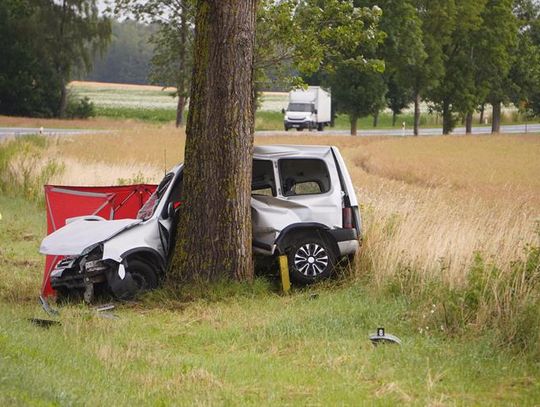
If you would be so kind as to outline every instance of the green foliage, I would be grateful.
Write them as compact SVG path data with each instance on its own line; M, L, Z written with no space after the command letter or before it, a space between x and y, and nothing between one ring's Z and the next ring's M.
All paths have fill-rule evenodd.
M54 68L51 51L45 34L50 30L43 18L43 8L40 2L29 0L5 0L0 3L0 52L2 56L0 60L0 114L45 117L55 116L59 113L61 78Z
M5 0L0 6L0 48L2 55L0 66L0 113L7 114L51 117L64 114L67 100L66 85L75 70L90 70L93 53L105 47L110 34L110 24L108 20L99 17L95 0L65 0L59 4L50 0Z
M115 4L114 10L117 15L122 14L132 16L139 21L146 23L150 22L156 26L157 30L150 38L150 42L154 47L149 78L152 83L167 86L173 86L177 88L173 96L178 96L178 101L176 121L178 127L183 121L183 112L189 94L193 62L194 18L194 7L192 1L160 0L143 1L139 0L118 0Z
M86 96L82 98L78 98L72 95L69 96L67 105L65 117L70 118L84 119L92 117L96 115L94 103Z

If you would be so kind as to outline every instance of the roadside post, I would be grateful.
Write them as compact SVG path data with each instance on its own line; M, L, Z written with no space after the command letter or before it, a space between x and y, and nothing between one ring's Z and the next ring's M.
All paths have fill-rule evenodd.
M283 292L287 294L289 293L291 287L290 280L287 255L280 255L279 258L279 263L281 280Z

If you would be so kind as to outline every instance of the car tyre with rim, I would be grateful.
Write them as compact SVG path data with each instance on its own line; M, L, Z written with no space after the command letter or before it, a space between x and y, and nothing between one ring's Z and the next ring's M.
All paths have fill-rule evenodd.
M137 259L128 260L128 265L126 271L130 273L133 280L137 286L137 292L133 294L135 296L146 291L154 289L158 287L158 279L154 268L147 263L141 260Z
M289 271L291 280L300 284L308 284L330 277L336 263L336 256L335 251L331 244L325 239L318 236L309 237L305 235L295 240L287 253L289 266Z

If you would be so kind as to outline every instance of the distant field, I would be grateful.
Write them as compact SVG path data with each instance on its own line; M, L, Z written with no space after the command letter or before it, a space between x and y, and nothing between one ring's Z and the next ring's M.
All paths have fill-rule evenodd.
M175 121L176 100L173 96L175 88L162 88L158 86L103 83L95 82L73 81L69 86L73 93L81 97L88 97L95 105L98 116L119 119L135 119L144 121L164 123ZM256 130L283 130L283 116L280 109L286 108L288 101L288 94L281 92L263 92L256 116ZM377 128L385 129L392 128L400 128L403 122L407 128L413 127L413 116L410 109L405 109L404 113L398 116L396 126L392 126L392 114L387 110L380 114ZM420 125L424 127L442 127L442 122L438 114L430 112L427 105L423 104ZM523 123L528 120L519 114L514 107L503 108L503 124L512 124ZM343 130L351 128L347 115L339 115L336 120L335 129ZM373 128L373 117L369 116L360 119L358 125L359 130ZM489 106L486 112L486 119L490 118ZM480 125L476 116L474 125Z

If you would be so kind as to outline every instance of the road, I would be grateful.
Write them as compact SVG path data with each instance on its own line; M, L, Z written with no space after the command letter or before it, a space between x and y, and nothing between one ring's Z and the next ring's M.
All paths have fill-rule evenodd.
M77 129L49 128L42 128L20 127L0 127L0 140L10 137L17 136L33 134L42 134L46 136L64 136L71 135L92 134L105 132L109 131L99 130Z
M328 129L323 132L311 131L298 132L294 130L284 131L255 131L256 136L275 136L288 135L292 136L296 134L307 134L320 136L331 135L338 135L343 136L350 135L350 130L336 130ZM358 129L358 136L413 136L413 128L408 128L404 131L401 129ZM540 124L530 124L526 125L507 125L501 126L501 133L509 134L524 133L540 133ZM427 136L442 135L442 128L420 128L420 135ZM491 127L473 127L473 134L491 134ZM465 127L458 127L453 132L454 135L465 134Z
M31 134L42 134L48 136L62 136L88 134L109 132L105 130L77 129L14 127L0 127L0 140L10 137ZM304 134L308 134L314 136L323 136L336 135L345 136L350 134L348 130L336 130L328 129L323 132L311 131L298 132L293 130L287 132L282 130L278 131L256 131L255 136L291 136ZM370 129L366 130L358 129L358 136L409 136L413 134L412 128L409 128L404 131L401 129ZM540 133L540 124L530 124L526 125L507 125L501 126L501 133L511 134L522 133ZM442 134L442 129L438 128L424 128L420 130L420 135L424 135L429 136ZM489 134L491 131L491 127L475 127L472 134ZM465 134L465 130L462 126L454 130L453 135Z

